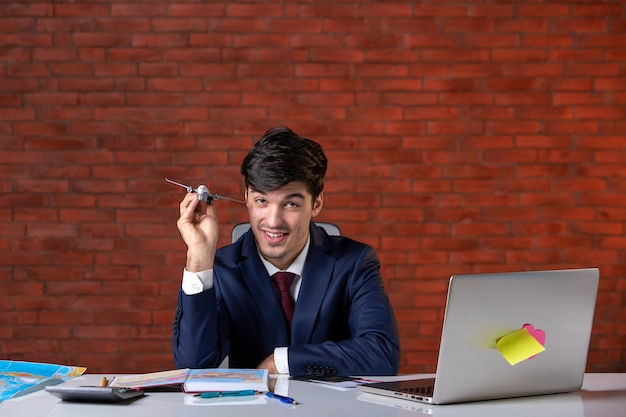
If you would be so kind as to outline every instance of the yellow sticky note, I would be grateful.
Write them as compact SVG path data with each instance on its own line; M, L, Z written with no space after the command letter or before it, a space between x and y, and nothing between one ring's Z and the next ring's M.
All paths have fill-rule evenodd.
M533 356L545 350L545 347L540 344L528 331L525 327L504 336L497 341L496 345L498 350L501 354L512 366Z

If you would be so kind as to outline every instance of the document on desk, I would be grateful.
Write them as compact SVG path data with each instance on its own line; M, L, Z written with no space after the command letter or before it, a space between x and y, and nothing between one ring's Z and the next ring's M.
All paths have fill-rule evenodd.
M193 393L213 391L239 391L244 390L267 391L269 374L267 369L243 369L212 368L208 369L182 369L134 375L116 376L108 386L117 387L147 389L152 388L176 385L180 386L186 393Z
M40 388L49 383L55 381L59 382L74 377L80 376L85 372L86 368L82 367L43 363L4 360L0 360L0 402L11 398L17 395L22 395Z
M355 389L360 385L370 383L379 382L378 380L368 379L357 377L330 375L322 375L316 376L310 375L308 376L294 377L291 379L301 380L320 384L333 389L344 391Z

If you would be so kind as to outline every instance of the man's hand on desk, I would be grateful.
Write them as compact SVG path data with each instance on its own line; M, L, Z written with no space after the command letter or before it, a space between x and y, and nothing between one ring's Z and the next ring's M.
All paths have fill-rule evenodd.
M260 363L257 367L257 369L268 369L270 374L277 374L278 372L277 368L276 367L273 354L269 356Z

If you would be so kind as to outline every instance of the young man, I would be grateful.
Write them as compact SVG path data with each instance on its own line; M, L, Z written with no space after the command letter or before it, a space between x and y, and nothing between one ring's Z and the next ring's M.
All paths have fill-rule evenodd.
M324 374L351 375L393 375L399 371L399 346L396 322L382 283L377 256L371 247L344 237L330 236L311 221L321 211L324 201L323 190L327 161L321 147L314 141L300 137L288 128L281 127L269 130L244 159L241 169L245 182L245 197L251 228L236 242L217 250L218 228L215 206L198 201L198 194L188 193L180 205L180 216L177 225L187 248L187 259L174 322L173 345L176 366L195 368L217 367L227 355L230 368L267 368L270 372L293 375ZM280 271L292 272L294 278L281 295L274 274ZM296 300L293 312L284 312L281 297L289 304L290 296Z

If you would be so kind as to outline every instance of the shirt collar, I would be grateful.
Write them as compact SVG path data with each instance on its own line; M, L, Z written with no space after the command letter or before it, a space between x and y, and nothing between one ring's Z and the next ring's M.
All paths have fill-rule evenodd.
M301 277L310 244L310 233L304 247L293 262L284 272L291 272ZM265 267L270 277L281 270L277 268L263 257L260 252L258 252L261 260Z

